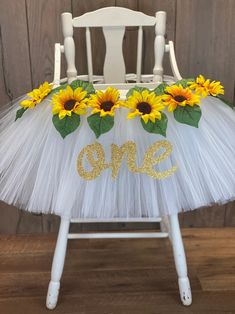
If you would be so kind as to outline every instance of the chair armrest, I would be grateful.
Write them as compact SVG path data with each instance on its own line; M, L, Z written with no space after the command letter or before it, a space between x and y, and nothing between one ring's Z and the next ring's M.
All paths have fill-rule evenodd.
M173 75L176 80L181 80L182 78L182 76L180 74L177 63L175 54L174 45L173 41L169 41L168 45L165 45L165 51L168 52L169 52L170 63Z

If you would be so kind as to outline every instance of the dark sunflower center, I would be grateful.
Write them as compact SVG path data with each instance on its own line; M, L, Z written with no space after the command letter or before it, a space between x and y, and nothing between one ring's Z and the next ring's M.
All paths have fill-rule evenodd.
M175 98L174 99L178 102L182 102L188 99L182 95L177 95L173 97Z
M147 114L151 113L151 107L149 103L145 102L141 102L139 103L138 103L136 108L143 114Z
M102 109L105 111L110 111L114 104L112 101L106 101L102 102L102 103L100 107Z
M64 103L64 109L67 110L72 110L74 107L76 103L76 100L75 99L71 99L67 101Z

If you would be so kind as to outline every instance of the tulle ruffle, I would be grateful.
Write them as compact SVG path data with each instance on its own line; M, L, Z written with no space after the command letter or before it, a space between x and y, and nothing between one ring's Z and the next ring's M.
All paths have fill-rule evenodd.
M62 216L77 218L124 218L157 217L191 210L216 203L224 203L235 198L235 113L218 99L211 97L201 100L202 116L198 128L178 123L174 119L172 113L167 113L168 119L167 138L160 135L147 133L142 127L139 119L126 120L127 111L124 107L116 111L115 124L112 130L96 139L94 134L89 127L85 116L81 116L81 124L77 130L63 139L53 126L50 99L46 99L33 110L29 109L25 112L23 117L14 122L16 111L19 105L19 100L15 101L2 115L0 123L0 199L7 203L12 204L31 212L40 213L52 213ZM177 165L177 171L171 176L161 180L157 180L143 173L133 173L128 170L125 159L122 163L117 178L113 180L110 169L105 170L94 180L88 181L83 179L79 176L76 168L77 158L83 147L96 142L101 143L104 149L106 161L109 162L111 157L110 148L111 144L121 145L128 141L135 141L137 149L137 164L140 165L146 151L153 142L167 140L173 145L173 153L155 168L161 172Z

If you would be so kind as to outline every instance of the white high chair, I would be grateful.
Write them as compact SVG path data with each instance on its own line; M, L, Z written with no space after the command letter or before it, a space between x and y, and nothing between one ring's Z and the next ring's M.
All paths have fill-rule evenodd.
M54 86L57 86L67 81L70 83L77 78L92 82L96 89L106 89L107 86L113 86L121 90L123 95L127 90L136 85L150 88L154 88L163 81L173 81L181 79L176 62L173 41L165 42L166 13L162 11L157 12L155 17L146 15L142 13L128 9L119 7L108 7L87 13L79 17L73 18L71 13L62 13L62 26L64 38L64 45L55 44L55 53ZM49 284L46 305L48 309L54 309L57 303L60 285L60 280L62 275L64 264L68 239L101 238L158 238L169 237L172 244L176 269L178 276L178 280L180 296L183 304L189 306L192 302L192 298L189 279L187 273L187 267L183 243L177 214L162 219L161 217L152 218L124 219L75 219L61 218L60 227L53 259L51 275L51 280ZM113 222L154 222L160 222L161 232L157 232L145 233L141 232L129 233L80 233L73 234L69 232L70 223ZM126 74L124 60L122 50L122 44L126 26L138 26L138 36L137 57L136 74ZM102 27L106 43L106 53L103 71L103 76L93 75L90 27ZM154 46L155 62L152 75L141 75L142 44L143 30L144 26L155 26L155 34L156 34ZM88 71L88 75L82 75L78 76L75 64L75 46L73 38L73 27L82 27L86 29L86 40ZM163 58L165 51L169 54L173 77L167 76L163 76ZM67 78L60 79L61 57L64 52L67 63ZM135 83L128 83L129 80L137 82Z

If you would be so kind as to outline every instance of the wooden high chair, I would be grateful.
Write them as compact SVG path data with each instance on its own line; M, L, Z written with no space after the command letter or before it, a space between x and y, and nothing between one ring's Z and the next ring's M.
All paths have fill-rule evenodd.
M125 96L125 91L136 85L150 88L154 88L160 83L164 81L173 81L181 79L176 62L173 41L165 42L166 16L166 12L160 11L156 13L155 17L146 15L140 12L120 7L108 7L87 13L81 16L73 18L71 13L62 13L62 26L64 38L64 45L57 43L55 45L55 54L54 85L57 86L67 81L70 83L76 79L82 79L93 83L96 89L106 89L107 86L113 86L121 90L121 94ZM101 238L158 238L169 237L172 244L176 269L178 276L179 289L181 300L184 305L191 305L192 299L190 284L187 273L187 267L183 243L177 213L168 217L164 217L128 219L71 219L62 217L52 265L51 278L48 289L46 305L48 309L54 309L57 303L60 285L60 280L62 275L64 264L68 239ZM161 232L113 233L85 233L75 234L69 233L70 223L113 222L154 222L160 222ZM135 27L138 26L137 64L135 74L126 74L122 48L123 37L125 32L125 27ZM106 43L106 53L103 71L103 76L93 75L90 27L102 27ZM154 46L155 64L153 70L153 74L147 75L142 75L141 71L143 27L147 27L154 26L156 35ZM80 27L85 28L86 36L87 59L88 67L88 75L82 75L78 76L75 64L75 47L73 37L73 27ZM169 53L173 77L163 75L163 67L162 65L164 53ZM64 52L67 63L67 78L60 79L61 57ZM137 83L130 83L127 81L133 81Z

